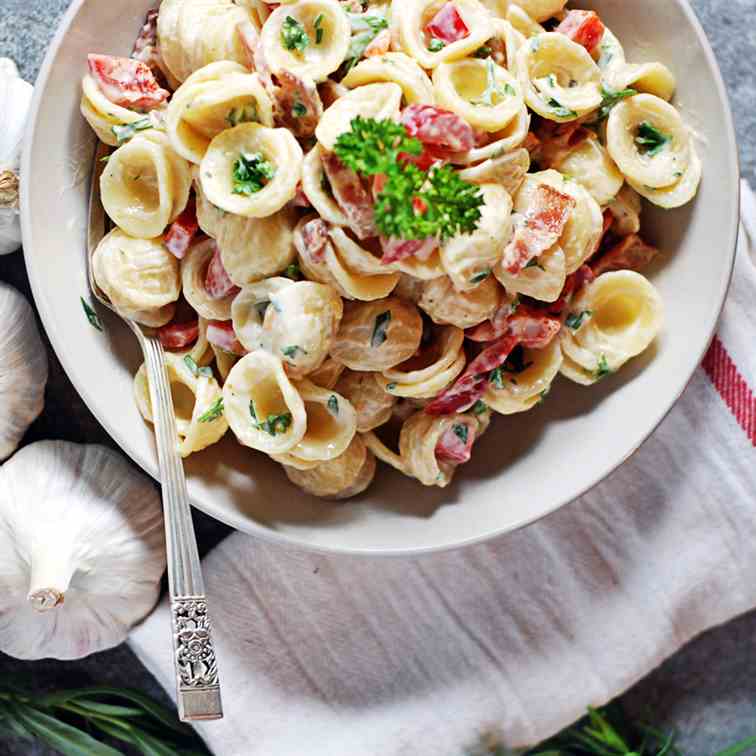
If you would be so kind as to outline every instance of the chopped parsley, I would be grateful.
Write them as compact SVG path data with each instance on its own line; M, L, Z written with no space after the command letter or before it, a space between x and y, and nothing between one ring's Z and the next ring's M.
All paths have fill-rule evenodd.
M230 110L225 119L231 129L241 123L256 122L259 120L259 116L256 102L250 105L235 107Z
M488 407L482 400L478 400L472 407L472 411L475 416L479 416L486 413L488 411Z
M607 118L613 107L621 101L638 93L636 89L628 88L617 91L610 90L602 85L601 92L603 97L598 114L599 120L603 120Z
M191 355L187 354L184 358L184 362L192 373L194 377L204 376L209 377L213 377L213 371L209 366L203 367L199 367Z
M388 384L387 383L386 389L388 392L392 392L396 389L397 385L397 383L393 382Z
M376 316L373 330L371 338L371 347L374 348L380 347L387 339L387 330L391 320L391 311L386 311Z
M577 118L578 114L577 112L567 108L553 98L549 98L546 103L555 115L560 118Z
M440 39L432 37L428 44L427 49L432 52L437 52L441 50L446 46L445 42Z
M507 96L516 96L516 90L507 82L503 86L497 83L496 76L496 71L494 62L490 57L486 61L486 88L480 97L470 101L475 105L490 107L495 106L494 97L497 96L500 98Z
M472 55L476 58L484 58L488 57L493 53L490 47L484 45L478 48Z
M501 367L496 367L490 374L489 378L489 382L494 385L495 388L500 389L504 388L503 376Z
M221 417L224 411L224 406L223 397L219 396L206 412L199 417L199 423L205 423L214 421Z
M116 138L119 145L120 145L132 138L137 132L147 130L153 128L152 121L147 117L128 124L120 125L114 125L111 129Z
M567 317L565 322L568 327L573 330L578 330L582 326L584 321L592 316L592 311L586 309L579 314L571 313Z
M339 406L338 397L333 393L329 398L327 402L327 406L330 412L335 415L339 415Z
M254 406L254 401L250 399L249 410L255 428L272 436L285 433L292 422L292 414L287 412L276 415L268 415L267 419L261 423L258 419Z
M249 196L263 189L267 182L274 177L276 171L274 166L259 153L242 153L234 163L233 172L233 193L242 195Z
M87 319L90 325L97 330L102 332L103 328L98 316L94 309L85 301L83 297L80 297L81 304Z
M472 276L469 281L472 284L477 284L482 282L486 280L491 274L491 270L492 269L488 268Z
M322 28L322 24L324 17L322 13L316 17L314 21L315 37L315 41L316 45L320 45L322 43L324 35L324 29Z
M659 154L672 139L671 136L663 133L647 121L643 121L639 126L635 142L639 147L641 152L649 157L653 157Z
M609 368L606 356L603 354L599 357L597 369L595 373L596 380L601 380L612 373L612 370Z
M302 102L297 100L294 104L292 108L292 117L299 118L305 116L308 112L307 108Z
M286 357L290 359L294 359L298 351L305 355L309 353L301 347L297 345L293 345L282 348L282 354Z
M284 276L298 282L302 277L301 271L299 266L297 263L293 263L288 265L284 273Z
M387 18L377 14L348 13L347 13L353 33L345 60L345 72L349 71L362 57L367 47L383 29L389 28Z
M468 426L461 424L455 424L453 427L453 432L462 442L464 444L468 443L469 431Z
M308 47L310 41L303 25L297 19L290 15L287 15L282 25L281 32L281 40L284 47L288 50L295 50L302 52Z

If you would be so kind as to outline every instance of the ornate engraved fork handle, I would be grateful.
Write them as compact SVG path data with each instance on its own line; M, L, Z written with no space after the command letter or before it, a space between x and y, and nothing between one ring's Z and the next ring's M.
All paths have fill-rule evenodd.
M130 323L142 347L148 378L161 476L164 508L170 601L171 605L173 647L177 687L177 701L179 716L183 721L217 719L223 716L217 665L207 605L182 462L177 446L177 432L168 378L164 362L162 346L157 338L146 335L138 325Z

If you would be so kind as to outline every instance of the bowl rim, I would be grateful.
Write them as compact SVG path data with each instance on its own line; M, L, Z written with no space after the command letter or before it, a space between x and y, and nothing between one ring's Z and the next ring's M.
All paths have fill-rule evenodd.
M687 18L695 33L715 82L717 93L724 105L723 131L728 153L734 167L734 213L724 248L729 256L729 270L718 293L719 303L704 346L690 370L683 373L679 385L666 406L650 424L648 432L622 458L599 473L577 493L556 500L553 506L539 514L525 517L507 526L456 542L424 547L385 548L360 548L313 544L299 537L260 525L253 533L244 526L244 518L219 510L211 504L191 499L191 504L206 514L251 537L282 546L288 546L322 554L357 557L414 557L448 552L488 542L519 530L552 515L559 510L582 497L606 479L634 455L653 434L677 403L692 380L716 333L733 276L740 225L740 162L730 98L715 54L698 17L686 0L673 0ZM88 408L122 451L156 482L161 483L156 459L147 459L127 444L119 442L115 426L93 408L97 406L69 359L62 335L58 332L32 261L34 235L31 219L32 194L21 181L20 202L24 258L35 304L48 338L68 378ZM21 175L29 175L34 141L43 94L60 47L83 6L92 0L75 0L62 17L49 45L35 82L34 94L30 107L21 161Z

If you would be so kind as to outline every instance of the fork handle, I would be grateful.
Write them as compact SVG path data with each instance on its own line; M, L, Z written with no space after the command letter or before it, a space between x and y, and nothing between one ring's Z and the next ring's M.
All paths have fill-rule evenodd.
M182 461L178 450L176 422L162 346L158 339L145 334L137 324L130 323L138 338L145 358L161 476L172 627L172 643L176 676L178 713L181 721L218 719L223 716L219 680L211 627Z

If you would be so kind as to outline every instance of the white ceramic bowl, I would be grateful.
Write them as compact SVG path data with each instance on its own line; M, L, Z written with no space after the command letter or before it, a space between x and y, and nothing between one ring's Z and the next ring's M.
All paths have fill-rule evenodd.
M661 60L678 75L679 89L675 103L700 139L705 176L696 202L675 212L644 211L644 233L665 252L652 277L667 304L667 326L656 347L595 388L586 389L559 378L546 402L537 410L514 417L499 417L475 449L473 461L458 472L453 485L444 490L425 488L381 465L373 486L361 498L335 505L306 496L288 482L278 464L235 443L230 432L224 442L188 459L186 466L193 503L203 511L243 531L269 539L337 552L396 554L418 553L468 544L506 533L551 513L596 484L618 466L648 437L682 392L703 355L715 327L731 276L738 222L738 168L734 129L725 91L713 54L686 0L597 0L577 5L595 8L623 43L631 61ZM119 320L104 313L104 335L89 327L78 298L87 295L84 252L88 174L95 139L79 113L79 84L88 51L127 55L151 0L74 0L47 54L37 85L23 164L22 204L26 263L39 310L55 350L82 398L126 453L156 478L157 464L151 429L143 423L132 400L132 376L141 361L134 337Z

